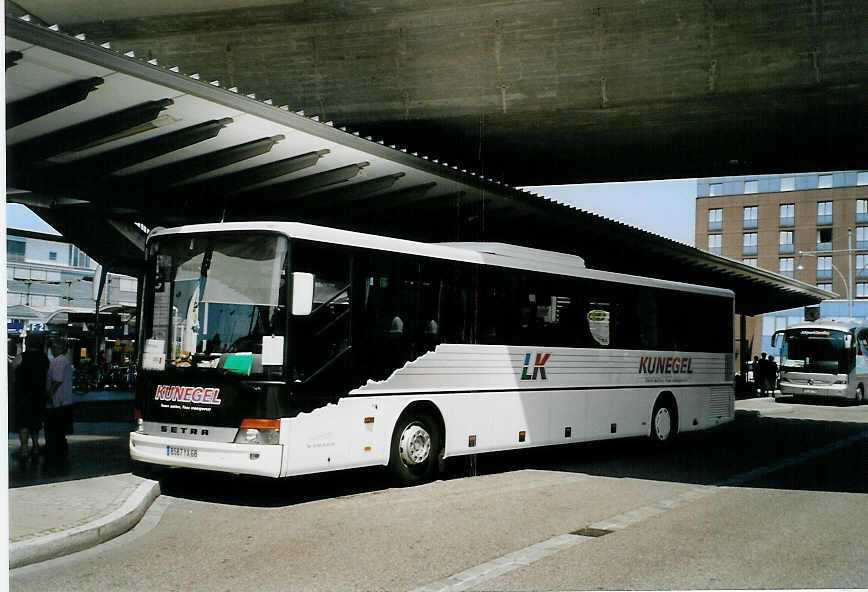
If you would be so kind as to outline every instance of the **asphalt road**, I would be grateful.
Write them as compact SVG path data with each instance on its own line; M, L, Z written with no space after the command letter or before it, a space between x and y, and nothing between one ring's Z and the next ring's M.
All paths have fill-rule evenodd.
M682 436L670 449L656 449L639 439L479 456L474 477L467 461L452 462L443 480L415 488L391 489L380 471L366 470L277 481L186 471L161 472L162 496L135 530L111 542L78 554L12 572L13 591L89 590L445 590L831 588L868 587L868 408L766 402L763 416L751 411L754 401L739 402L736 422L715 430Z

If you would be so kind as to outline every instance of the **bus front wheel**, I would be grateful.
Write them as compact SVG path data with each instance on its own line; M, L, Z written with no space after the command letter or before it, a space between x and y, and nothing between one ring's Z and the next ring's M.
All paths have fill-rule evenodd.
M402 414L395 426L393 433L390 452L389 468L392 475L401 485L415 485L432 480L437 475L442 439L437 422L424 412L410 410Z
M677 431L677 409L673 400L669 397L664 396L659 398L654 407L651 420L651 430L650 434L652 441L656 444L665 444L671 441L674 437Z

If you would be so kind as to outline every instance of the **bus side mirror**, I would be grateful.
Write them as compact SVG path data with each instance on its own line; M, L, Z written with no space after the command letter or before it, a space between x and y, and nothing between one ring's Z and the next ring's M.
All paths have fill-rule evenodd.
M771 342L771 347L776 349L777 345L778 338L780 335L780 333L775 333L772 335Z
M301 272L292 272L292 315L297 316L306 316L310 314L312 310L314 291L314 275L309 273Z

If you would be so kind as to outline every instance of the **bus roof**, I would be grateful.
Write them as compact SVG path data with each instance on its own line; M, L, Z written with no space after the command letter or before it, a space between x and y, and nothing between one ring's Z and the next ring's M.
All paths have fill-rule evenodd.
M734 294L731 290L597 270L586 268L582 258L574 255L499 243L427 243L344 230L295 222L257 221L253 222L234 222L188 225L171 228L154 228L148 236L148 240L168 235L218 232L265 231L283 234L288 237L442 259L495 266L652 287L693 292L732 298Z
M808 321L791 325L781 331L809 329L829 330L848 331L866 326L864 323L855 319L819 319L815 321Z

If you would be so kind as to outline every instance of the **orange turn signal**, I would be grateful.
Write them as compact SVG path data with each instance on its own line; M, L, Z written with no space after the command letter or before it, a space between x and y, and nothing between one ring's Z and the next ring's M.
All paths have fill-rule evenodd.
M280 419L256 419L246 418L241 423L241 429L257 429L261 430L266 429L275 430L280 428Z

